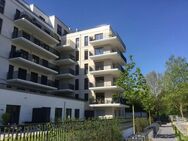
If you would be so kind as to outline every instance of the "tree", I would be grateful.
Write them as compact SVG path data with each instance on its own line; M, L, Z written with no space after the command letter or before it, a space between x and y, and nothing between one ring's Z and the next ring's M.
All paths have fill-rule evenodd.
M171 109L171 113L172 112L176 110L180 113L183 118L184 116L184 112L187 105L188 97L188 87L187 89L188 83L188 64L185 58L179 57L171 56L167 62L166 63L166 70L163 79L163 87L166 94L165 97L166 103L168 103L168 108Z
M117 81L116 84L125 90L123 94L126 100L132 105L133 121L133 131L135 135L135 124L134 107L135 103L140 102L140 98L143 93L144 93L146 81L139 68L135 68L135 63L132 56L130 56L130 63L128 63L125 65L125 69L121 74L121 75Z

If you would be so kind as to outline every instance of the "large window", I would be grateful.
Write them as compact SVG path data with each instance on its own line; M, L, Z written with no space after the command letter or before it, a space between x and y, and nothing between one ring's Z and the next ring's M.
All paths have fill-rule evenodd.
M5 0L0 0L0 13L4 14L2 13L4 13L5 4Z
M75 47L78 48L79 46L79 38L76 38L75 41Z
M71 119L72 115L72 109L68 108L66 110L66 119Z
M98 55L103 54L104 50L102 47L100 48L96 48L95 51L95 55Z
M1 33L3 23L3 21L0 17L0 35Z
M18 78L21 79L26 80L27 76L27 70L20 68L18 70Z
M75 109L75 119L79 119L80 115L80 110L79 109Z
M57 24L57 32L61 37L62 33L62 27L61 26Z
M95 80L96 87L100 87L104 86L104 77L96 77Z
M84 46L88 46L88 42L89 40L88 36L85 36L84 39Z
M99 33L101 34L95 34L95 40L98 40L103 39L103 33Z
M85 78L84 81L84 89L88 89L89 82L88 78Z
M84 73L87 74L88 74L88 64L85 64L84 67Z
M48 80L47 76L42 75L41 78L41 84L47 85L47 80Z
M62 120L62 108L55 108L55 122L61 122Z
M84 53L84 59L87 60L88 58L88 53L87 49Z
M34 55L32 55L32 61L38 64L39 64L39 60L40 60L38 56Z
M75 90L79 90L79 79L75 79Z
M88 101L88 93L85 93L84 96L84 100L87 101Z
M76 65L75 68L76 72L75 75L79 75L79 65Z
M76 51L76 61L79 61L79 51Z
M31 72L31 76L30 80L33 82L37 83L38 81L38 74L34 72Z

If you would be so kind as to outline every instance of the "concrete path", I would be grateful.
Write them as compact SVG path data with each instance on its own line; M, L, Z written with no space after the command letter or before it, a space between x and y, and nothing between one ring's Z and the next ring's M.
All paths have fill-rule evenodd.
M156 138L152 139L152 141L177 141L176 136L175 138L175 133L170 123L167 124L163 125L161 125L161 127L159 129L158 133Z

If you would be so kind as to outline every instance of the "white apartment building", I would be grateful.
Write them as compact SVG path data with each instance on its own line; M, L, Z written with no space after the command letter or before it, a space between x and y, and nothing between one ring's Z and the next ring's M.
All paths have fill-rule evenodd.
M122 70L122 65L126 64L126 60L122 53L127 49L117 33L115 33L109 25L105 25L87 30L73 32L60 20L54 16L49 16L42 12L39 8L32 4L30 5L22 0L0 0L0 68L0 117L5 113L10 113L10 123L13 124L35 122L46 122L69 118L74 119L83 119L86 117L104 117L111 118L115 116L123 116L125 111L125 106L121 97L122 89L114 85L115 80L119 77ZM119 95L115 100L113 97L114 94Z

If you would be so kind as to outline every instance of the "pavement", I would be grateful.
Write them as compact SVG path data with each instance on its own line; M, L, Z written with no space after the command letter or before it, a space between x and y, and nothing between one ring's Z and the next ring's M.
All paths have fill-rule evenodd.
M153 138L152 141L178 141L178 140L175 135L175 132L172 127L171 123L166 124L162 125L161 125L157 134L156 138Z

